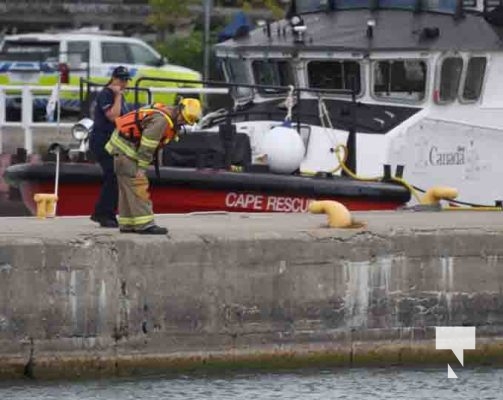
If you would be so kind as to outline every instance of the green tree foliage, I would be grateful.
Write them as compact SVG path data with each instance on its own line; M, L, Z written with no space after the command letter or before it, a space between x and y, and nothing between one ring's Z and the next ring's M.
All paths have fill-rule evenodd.
M159 40L154 46L161 54L167 57L170 63L180 65L197 70L202 73L204 61L204 20L203 15L198 15L193 18L194 28L189 36L167 35L164 40ZM214 45L217 41L217 35L226 25L229 21L225 18L214 16L211 20L210 45ZM211 62L211 75L216 77L216 63Z
M148 22L160 33L155 47L161 54L167 57L170 63L184 66L203 72L204 34L204 23L202 15L192 15L188 5L203 5L203 0L148 0L151 7L151 13L148 18ZM266 7L278 18L283 17L284 13L281 0L238 0L237 5L242 7L245 11L253 8ZM165 35L173 32L179 24L181 19L185 19L191 17L194 23L194 29L189 36ZM229 21L231 17L223 19L212 15L210 41L212 45L216 43L217 35ZM211 75L216 76L216 62L211 62ZM224 5L220 1L213 0L215 5Z
M197 70L197 71L202 72L203 68L203 32L199 30L195 30L187 37L179 37L174 35L170 37L165 41L161 42L156 45L157 50L163 55L167 57L170 63L180 65Z
M283 17L284 15L284 11L279 1L277 0L264 0L264 3L265 7L269 9L272 13L275 18L275 19L279 19Z
M167 57L170 63L181 65L201 71L203 62L202 57L203 48L202 37L202 33L198 31L194 31L187 37L182 37L166 34L174 32L181 22L192 16L188 6L199 3L201 0L148 0L151 10L150 14L147 18L147 22L157 30L158 34L158 40L154 47L163 55Z
M147 22L155 27L161 32L173 32L181 19L189 17L191 14L189 8L190 5L198 3L200 2L196 0L149 0L149 3L151 10L150 14L147 18Z
M270 10L273 15L275 19L279 19L283 17L284 13L285 3L280 0L245 0L237 3L243 8L244 11L248 11L252 9L263 8Z

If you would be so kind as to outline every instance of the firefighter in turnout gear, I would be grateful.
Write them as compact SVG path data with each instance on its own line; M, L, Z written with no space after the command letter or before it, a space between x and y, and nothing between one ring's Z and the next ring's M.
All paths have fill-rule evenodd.
M119 223L120 231L124 233L133 232L143 234L166 234L168 229L155 225L153 210L148 188L149 184L146 174L146 170L153 160L157 162L156 155L160 148L177 138L179 130L182 125L192 125L197 122L201 115L201 105L198 99L187 98L180 101L178 105L170 107L158 103L144 107L121 116L115 120L116 128L113 133L105 148L114 158L114 166L118 181L119 195Z

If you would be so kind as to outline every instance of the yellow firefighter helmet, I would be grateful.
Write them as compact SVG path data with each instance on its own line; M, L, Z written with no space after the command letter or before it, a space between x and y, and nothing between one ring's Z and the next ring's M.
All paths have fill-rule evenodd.
M181 113L183 118L188 125L192 125L196 123L201 117L202 111L201 103L198 99L190 98L183 98L179 103L181 109Z

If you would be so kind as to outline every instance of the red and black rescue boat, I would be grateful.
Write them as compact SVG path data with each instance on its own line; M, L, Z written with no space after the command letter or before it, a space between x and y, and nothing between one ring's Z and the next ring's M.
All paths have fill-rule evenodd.
M319 177L311 177L255 172L233 172L208 168L164 167L159 168L159 178L152 167L147 173L151 184L151 195L155 213L180 213L217 211L240 212L306 212L310 201L324 199L339 201L351 210L392 210L410 201L410 193L405 187L391 182L365 182L339 176L323 175ZM101 170L99 165L90 163L64 162L60 165L57 214L64 216L91 214L101 186ZM36 193L53 193L56 167L55 162L45 162L37 164L19 164L10 166L5 173L5 177L8 182L19 187L24 203L35 214L35 203L33 198Z

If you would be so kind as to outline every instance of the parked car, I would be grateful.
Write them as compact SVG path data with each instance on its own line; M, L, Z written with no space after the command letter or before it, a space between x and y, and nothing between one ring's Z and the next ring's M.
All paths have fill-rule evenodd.
M130 71L133 79L131 85L139 78L145 76L191 80L200 80L201 76L199 72L180 66L171 64L154 49L142 40L136 38L119 36L95 32L72 31L57 33L36 33L5 36L0 46L0 85L19 85L26 84L48 86L56 85L60 74L62 84L78 85L81 77L89 78L92 82L104 84L109 78L113 69L118 65L125 65ZM78 111L80 106L78 93L61 91L61 107L63 111ZM20 91L10 91L7 103L8 113L12 116L20 113ZM37 118L44 118L48 94L36 93L34 108ZM170 104L176 99L176 94L157 94L154 100ZM131 90L125 97L130 104L134 102L134 95ZM172 83L155 82L155 86L173 86ZM139 100L145 103L146 99L145 94ZM153 86L152 82L145 82L145 86Z

